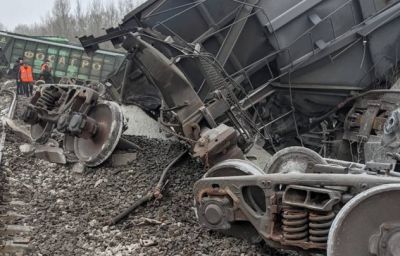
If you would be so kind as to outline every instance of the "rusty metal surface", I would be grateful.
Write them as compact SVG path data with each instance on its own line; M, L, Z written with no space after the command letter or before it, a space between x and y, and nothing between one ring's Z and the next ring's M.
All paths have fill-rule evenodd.
M328 256L357 255L376 255L381 256L394 255L398 255L399 251L399 239L400 231L399 227L400 205L397 203L400 196L400 184L393 184L391 185L382 185L368 190L361 193L355 197L341 209L332 225L331 231L329 235Z
M117 145L122 134L123 124L123 117L119 105L113 102L104 102L98 104L87 113L87 117L93 118L99 127L97 132L89 139L77 137L74 142L74 151L79 160L89 166L97 166L106 160L113 152Z
M78 160L89 166L97 166L104 162L112 153L117 145L121 136L123 128L123 117L121 108L117 103L106 101L102 101L99 94L94 90L87 87L83 87L75 85L54 85L43 84L39 88L24 111L23 118L25 122L31 125L31 135L35 142L41 144L46 143L54 129L64 134L64 141L63 146L67 156L68 160L74 161Z
M211 170L219 175L213 176L206 176L195 184L194 191L196 199L195 203L200 223L211 229L218 230L233 235L238 235L234 232L230 232L230 225L239 225L246 223L243 227L247 230L249 223L266 242L271 247L301 251L315 251L324 252L332 239L328 238L332 225L347 204L361 193L367 193L380 185L392 184L399 187L400 179L389 165L365 165L329 159L323 159L322 163L314 162L310 157L305 170L279 173L280 165L271 165L275 170L266 170L267 174L257 174L262 170L250 171L256 167L242 161L239 166L233 162L239 160L228 160L217 165ZM375 212L379 214L381 207L374 208L375 203L372 203L354 215L367 222L371 213ZM296 170L296 160L301 166L305 158L297 158L299 152L295 148L289 152L293 155L292 162L289 168ZM352 239L356 241L359 237L357 228L352 228L351 219L348 225L343 225L343 230L350 230ZM398 197L386 197L382 200L388 209L396 212L394 219L400 221L396 208L390 207L391 203L384 200L397 200ZM277 162L283 163L290 158L290 154L278 154ZM338 243L338 248L344 248L343 243L350 248L354 248L353 244L345 239ZM390 220L376 218L380 223L373 233L366 233L369 237L379 232L379 225ZM254 175L238 176L234 173L246 173L240 169L248 170ZM331 255L368 255L341 251L342 253ZM369 247L364 242L355 247ZM343 167L341 174L337 172L337 167ZM219 166L223 167L219 173ZM377 167L380 171L376 172Z
M193 148L193 156L201 159L205 163L207 167L212 166L227 159L244 159L243 153L237 146L237 134L235 130L231 127L222 124L217 127L212 129L208 129L200 135L199 139Z
M252 243L259 243L262 239L255 228L249 223L244 222L240 223L233 222L233 220L248 220L237 208L240 202L237 200L233 200L229 195L230 192L218 187L212 187L210 188L205 188L197 193L197 200L201 201L205 194L209 200L201 206L201 209L197 209L197 213L200 223L207 228L218 230L230 236L235 236L246 240ZM228 161L222 161L211 168L204 176L204 178L217 177L259 175L265 174L256 166L248 161L237 159L232 159ZM262 195L256 195L252 200L263 200ZM232 207L238 210L231 211L227 209ZM249 191L253 193L257 191Z
M354 161L356 160L362 162L368 161L393 162L387 155L388 152L393 152L393 147L388 147L387 142L383 144L384 148L382 148L381 141L387 133L384 128L387 120L398 107L399 105L399 98L400 92L393 91L379 95L372 93L366 97L362 97L356 101L348 113L344 123L343 136L343 140L350 143L350 153L353 154Z

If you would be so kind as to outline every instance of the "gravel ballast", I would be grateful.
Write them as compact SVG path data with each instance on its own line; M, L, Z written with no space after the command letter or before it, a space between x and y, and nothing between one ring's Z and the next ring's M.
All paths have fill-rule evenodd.
M124 167L112 167L110 160L97 168L83 168L77 164L58 165L38 159L31 155L22 154L18 147L25 142L9 131L4 151L3 172L3 182L11 178L21 186L21 191L27 203L24 214L28 217L22 221L24 225L33 226L34 230L31 237L32 255L194 255L288 255L271 251L263 245L253 245L245 241L201 228L197 222L194 210L192 189L193 185L204 173L203 167L187 155L181 161L171 168L167 177L168 183L160 201L153 200L138 208L116 226L108 226L108 222L155 186L163 169L185 148L178 141L167 141L137 137L129 137L144 150L136 150L136 160ZM21 104L17 109L18 117L21 113Z

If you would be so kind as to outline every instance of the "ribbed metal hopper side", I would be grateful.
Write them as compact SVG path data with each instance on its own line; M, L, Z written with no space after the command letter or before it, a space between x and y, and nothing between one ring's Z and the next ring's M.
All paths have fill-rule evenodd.
M376 86L388 79L400 56L400 4L398 0L283 0L276 1L261 0L152 0L145 3L125 17L123 27L141 26L155 29L165 35L169 35L183 40L190 44L199 43L219 61L225 68L250 94L252 102L258 102L268 95L268 87L273 83L279 87L296 86L307 89L339 91L338 97L345 96L349 90L361 90ZM339 101L331 96L312 99L322 103L333 105ZM198 70L185 67L185 73L195 82Z

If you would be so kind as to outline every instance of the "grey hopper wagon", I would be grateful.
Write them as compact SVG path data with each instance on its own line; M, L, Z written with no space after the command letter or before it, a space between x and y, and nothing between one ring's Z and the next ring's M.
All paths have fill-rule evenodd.
M122 45L128 52L128 64L119 74L121 83L115 85L121 101L134 103L159 114L160 121L192 147L192 155L201 159L209 171L194 187L195 201L199 222L207 228L249 238L254 242L262 238L271 247L339 255L398 255L400 210L397 206L400 179L397 167L399 145L399 91L391 88L397 78L400 41L400 1L371 0L311 0L295 1L241 0L167 1L148 1L127 15L119 27L108 29L106 35L96 38L91 36L80 38L86 51L96 51L98 43L110 40L116 45ZM252 144L261 142L266 149L277 152L264 171L245 160L244 154ZM382 148L386 150L382 161L373 161ZM324 157L304 147L287 147L291 145L301 145L318 150ZM327 155L335 155L343 160L330 159ZM386 161L387 155L394 161Z
M397 77L400 41L399 1L374 0L352 1L347 0L327 1L308 0L298 1L239 1L235 0L187 1L148 1L127 15L120 27L108 29L108 36L100 37L100 41L110 39L117 45L122 43L127 32L142 31L142 38L173 60L188 80L202 101L212 99L214 90L223 87L231 87L242 110L253 120L251 127L252 139L257 136L265 140L265 149L274 152L289 145L304 145L328 156L339 156L338 146L327 142L338 140L338 130L343 129L349 107L345 98L373 89L390 88ZM158 109L161 104L157 86L143 75L134 63L129 63L113 79L123 102L137 104L149 110ZM98 40L89 37L80 39L87 50L93 50ZM331 114L343 108L345 113L336 117ZM321 129L321 121L326 121L326 125Z

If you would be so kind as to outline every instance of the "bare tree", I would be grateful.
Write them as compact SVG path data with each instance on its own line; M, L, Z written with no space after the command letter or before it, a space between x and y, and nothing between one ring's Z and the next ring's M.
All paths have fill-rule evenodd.
M90 32L90 34L94 34L97 35L101 34L102 30L104 27L104 21L103 17L105 12L104 3L100 0L92 0L90 4L89 3L88 11L87 15L88 29Z
M85 33L87 30L87 23L86 16L82 7L81 1L80 0L76 0L76 6L74 18L75 18L75 31L78 36L85 34Z
M14 31L15 33L26 34L30 35L31 33L31 29L28 25L22 24L17 25L14 29Z
M145 0L119 0L118 5L118 6L121 16L123 16L125 15L137 7L141 4L145 2Z
M69 38L72 36L73 24L73 20L71 14L70 16L71 10L71 5L69 0L55 0L52 11L52 21L51 25L53 34L58 34L66 37Z
M120 22L121 18L119 11L113 1L106 6L105 12L105 16L104 25L107 26L115 26Z
M102 29L117 26L121 19L145 0L123 0L113 1L105 5L102 0L90 0L89 4L84 6L81 0L54 0L53 8L39 23L28 25L18 25L14 30L14 32L29 35L35 35L62 36L67 38L73 42L77 41L76 37L79 36L92 34L97 35L105 33ZM108 48L112 48L110 43L101 46ZM0 24L0 30L2 29Z
M5 24L0 23L0 30L5 31L6 29L7 28L3 25Z

